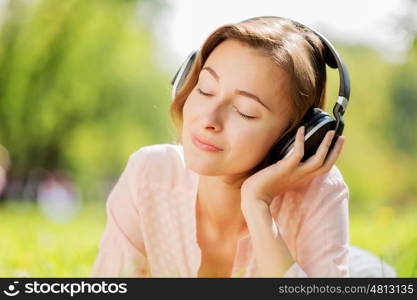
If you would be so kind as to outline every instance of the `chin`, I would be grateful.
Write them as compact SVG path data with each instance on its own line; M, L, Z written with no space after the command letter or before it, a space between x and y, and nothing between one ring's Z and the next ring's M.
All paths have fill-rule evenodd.
M192 153L190 157L185 151L184 154L184 158L185 164L187 168L198 174L206 176L216 176L223 175L222 171L223 167L220 163L220 165L212 160L208 159L204 159L201 157L205 154L198 154Z
M187 168L198 174L206 176L218 176L229 175L246 171L239 171L238 168L243 166L236 166L236 161L240 160L233 160L228 159L229 163L225 160L225 151L213 153L203 151L199 149L194 146L191 141L187 140L183 145L184 157L185 164Z

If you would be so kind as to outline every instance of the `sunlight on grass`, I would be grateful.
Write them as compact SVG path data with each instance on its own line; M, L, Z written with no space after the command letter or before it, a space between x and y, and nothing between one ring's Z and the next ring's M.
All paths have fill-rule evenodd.
M397 273L397 277L417 277L417 233L414 228L417 228L417 211L416 207L403 208L402 210L395 210L390 207L380 207L373 210L359 214L355 214L350 217L351 239L351 244L364 248L372 252L394 267Z
M104 229L105 221L105 210L104 203L83 205L80 214L65 224L58 224L47 219L36 205L28 203L19 203L15 202L0 206L0 230L3 235L0 256L0 277L88 277L90 273L97 254L99 240ZM351 244L373 252L395 268L398 277L417 277L417 234L414 229L417 228L417 209L411 207L400 212L388 207L381 207L374 210L350 215Z
M104 204L99 204L84 206L80 214L65 224L58 224L47 219L34 204L26 203L9 203L0 209L0 230L3 235L0 256L0 276L15 277L88 277L97 252L97 248L100 236L104 228L105 220Z

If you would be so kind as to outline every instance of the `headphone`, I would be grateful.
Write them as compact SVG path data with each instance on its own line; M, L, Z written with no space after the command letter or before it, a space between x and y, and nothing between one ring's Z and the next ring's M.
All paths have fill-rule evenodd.
M297 26L311 31L318 36L323 43L324 47L324 59L326 64L330 67L339 71L339 89L337 101L333 108L333 112L334 118L320 108L311 108L305 115L299 125L275 142L266 158L253 170L256 171L266 167L290 155L294 148L296 134L298 127L305 126L304 157L300 160L303 162L316 153L327 132L331 130L335 130L335 134L328 151L329 154L338 137L343 134L344 126L343 116L347 106L350 95L350 83L348 70L342 59L334 47L325 37L315 30L291 19L274 16L267 16L263 17L257 17L248 19L242 22L254 19L265 18L275 18L288 20ZM199 50L194 50L189 55L177 71L172 81L172 100L174 100L184 81L190 70Z

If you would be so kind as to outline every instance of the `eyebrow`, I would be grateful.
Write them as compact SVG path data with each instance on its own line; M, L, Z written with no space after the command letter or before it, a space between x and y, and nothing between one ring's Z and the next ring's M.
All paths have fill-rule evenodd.
M271 111L269 107L264 104L260 99L259 97L249 92L241 90L235 90L235 94L239 94L240 95L245 96L252 99L256 101L262 105L267 109L270 111ZM201 69L203 70L201 71L205 70L209 72L216 80L217 81L219 81L219 77L218 75L211 67L207 66Z

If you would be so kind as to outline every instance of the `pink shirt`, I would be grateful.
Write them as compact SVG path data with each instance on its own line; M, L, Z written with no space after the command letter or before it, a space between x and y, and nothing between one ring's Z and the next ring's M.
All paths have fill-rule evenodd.
M182 145L157 144L142 147L131 155L123 172L107 199L107 223L99 244L99 251L90 277L197 277L201 259L201 251L197 242L196 225L196 199L199 175L185 167ZM301 190L288 192L274 198L270 207L275 234L279 231L294 259L295 263L289 268L284 277L349 277L349 224L348 205L349 191L338 168L334 165L328 173L318 176L307 186ZM256 262L249 234L238 241L231 277L255 277Z

